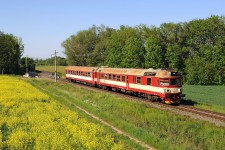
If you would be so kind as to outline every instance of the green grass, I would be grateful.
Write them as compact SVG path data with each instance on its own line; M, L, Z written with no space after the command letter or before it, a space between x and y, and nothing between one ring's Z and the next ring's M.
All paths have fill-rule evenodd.
M225 86L208 86L190 85L183 85L183 90L186 95L187 96L183 99L192 103L193 103L194 106L197 107L201 108L215 111L223 113L225 113Z
M224 149L225 145L225 132L224 127L218 127L211 124L207 122L190 119L186 117L176 115L176 114L147 107L146 105L140 102L129 101L125 99L116 97L116 96L105 93L95 92L69 85L60 83L55 83L51 81L43 80L29 80L29 82L43 90L44 89L49 92L46 93L58 100L65 105L71 108L71 104L67 101L74 103L101 118L112 124L118 128L122 130L152 146L158 149L172 149L170 150L179 149ZM135 149L139 149L138 147L134 147Z
M53 72L51 73L55 72L55 66L36 66L36 70L40 71ZM65 68L68 66L57 66L57 72L61 74L62 76L65 75Z

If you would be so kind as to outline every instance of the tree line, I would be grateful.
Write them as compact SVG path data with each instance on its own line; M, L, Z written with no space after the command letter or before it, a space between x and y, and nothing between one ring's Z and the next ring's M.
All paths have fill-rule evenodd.
M143 25L143 24L133 27L125 26L121 25L119 29L115 29L102 25L98 27L94 25L89 29L80 31L76 34L71 36L61 43L63 47L64 47L68 65L91 66L104 66L126 68L173 68L182 73L183 80L186 84L209 85L225 85L225 16L212 16L205 19L195 19L188 22L180 23L164 23L159 26L160 27Z
M53 57L45 59L35 59L35 64L38 66L51 66L55 65L55 58ZM58 56L56 57L57 65L58 66L67 66L68 65L66 59L62 57Z

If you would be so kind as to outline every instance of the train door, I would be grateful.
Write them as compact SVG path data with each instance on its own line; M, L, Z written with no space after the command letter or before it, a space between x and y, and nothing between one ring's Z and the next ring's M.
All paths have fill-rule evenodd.
M126 86L126 90L130 89L129 88L129 76L125 76Z
M94 86L96 77L96 72L91 72L92 83Z
M97 74L97 84L101 83L100 82L100 74L101 76L100 72L96 72Z

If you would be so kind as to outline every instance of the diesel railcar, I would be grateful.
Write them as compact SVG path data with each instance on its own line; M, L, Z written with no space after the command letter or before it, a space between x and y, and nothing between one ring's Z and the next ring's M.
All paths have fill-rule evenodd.
M79 82L109 90L119 91L136 95L146 98L152 101L157 101L159 100L167 104L173 104L171 103L180 104L181 98L185 96L182 92L181 78L180 74L172 69L165 68L157 69L139 69L119 68L97 67L88 67L74 66L70 66L65 69L66 78L72 81Z

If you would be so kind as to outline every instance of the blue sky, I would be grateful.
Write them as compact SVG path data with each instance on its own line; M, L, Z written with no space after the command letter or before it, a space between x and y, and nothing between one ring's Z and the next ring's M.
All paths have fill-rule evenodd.
M10 33L16 36L21 37L25 46L24 52L24 56L35 58L48 58L57 50L59 55L65 57L61 43L71 35L76 33L81 30L85 30L94 25L100 26L102 24L117 29L122 25L135 26L141 24L160 26L161 23L165 23L172 22L176 23L181 22L187 22L193 19L203 19L211 16L212 15L218 15L220 16L225 15L225 0L148 0L35 0L0 0L0 31L6 33Z

